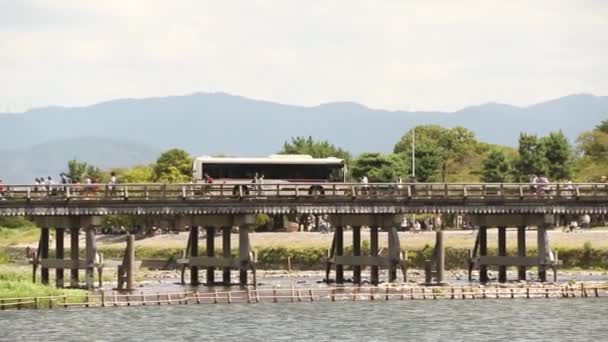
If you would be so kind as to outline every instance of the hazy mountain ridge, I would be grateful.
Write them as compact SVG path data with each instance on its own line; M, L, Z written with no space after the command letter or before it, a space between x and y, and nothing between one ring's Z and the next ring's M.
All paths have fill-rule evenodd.
M573 141L581 132L591 129L601 121L608 118L608 97L585 94L572 95L524 107L520 107L497 103L489 103L468 107L455 112L433 112L391 111L371 108L354 102L332 102L310 107L289 105L251 99L224 93L196 93L191 95L133 99L119 99L82 107L62 107L56 106L34 109L18 114L0 115L0 128L4 134L0 154L0 177L12 179L16 173L29 173L23 169L36 164L37 155L57 141L64 141L54 148L63 151L75 144L65 143L66 139L81 137L96 137L98 143L88 143L86 153L78 154L79 158L105 166L124 166L125 158L118 158L119 152L133 159L131 164L152 161L162 149L180 147L196 155L228 154L233 155L266 155L276 152L289 137L304 135L327 140L356 154L366 151L390 152L401 136L413 126L423 124L438 124L448 127L459 125L472 129L480 140L492 143L515 146L521 131L543 134L560 129ZM61 155L48 152L64 162L74 157L67 152ZM48 172L37 168L35 172L56 173L55 163L48 162ZM117 154L97 152L102 148L107 150L118 149ZM115 145L123 141L135 142ZM139 155L150 158L135 158ZM29 149L40 144L44 146Z
M59 140L37 145L30 147L11 150L0 150L0 178L4 178L5 182L12 182L27 183L32 182L34 178L51 176L57 179L59 173L67 170L67 161L73 159L84 161L104 169L115 167L126 167L138 164L146 164L156 159L161 151L138 143L98 138L73 138L71 139Z

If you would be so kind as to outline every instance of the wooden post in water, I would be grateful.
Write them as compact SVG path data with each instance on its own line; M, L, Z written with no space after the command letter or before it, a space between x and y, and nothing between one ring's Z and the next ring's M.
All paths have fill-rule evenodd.
M59 260L63 260L64 256L64 228L56 228L56 256L55 258ZM64 288L64 272L63 268L56 268L56 288Z
M353 226L353 256L361 256L361 226ZM361 264L353 266L353 284L361 284Z
M49 255L49 227L41 227L41 238L40 251L41 261L48 259ZM42 284L49 285L49 269L43 266L41 269L41 280Z
M487 227L483 226L479 228L479 257L483 257L487 255ZM488 283L488 272L487 265L480 264L479 269L479 279L481 283Z
M436 282L441 285L444 281L445 259L444 235L444 233L442 230L436 231L436 252L437 259Z
M209 226L205 227L206 231L206 256L210 258L215 258L215 247L214 243L215 239L215 227ZM215 282L214 274L215 268L211 266L207 266L206 271L207 285L213 285Z
M195 258L199 256L199 226L195 225L190 225L190 232L189 236L190 240L190 258ZM199 285L199 266L190 266L190 284L194 286Z
M246 224L239 227L239 258L240 264L239 277L239 281L241 286L246 286L248 278L247 273L247 268L249 265L250 260L249 257L250 246L249 239L249 228Z
M395 227L391 227L387 229L388 233L388 245L389 263L388 282L394 282L397 277L397 267L399 259L399 248L400 248L398 240L397 231Z
M222 227L222 254L223 258L231 258L231 227ZM223 267L223 281L224 285L230 285L231 281L231 271L230 267Z
M86 282L86 287L88 290L92 290L94 286L94 274L95 248L95 232L93 226L89 226L85 228L86 238L86 242L85 246L86 250L86 274L85 278Z
M370 228L370 253L372 257L377 257L379 252L378 231L378 226L374 226ZM379 283L379 266L375 265L371 265L371 274L370 276L371 284L376 285Z
M517 229L517 249L518 257L522 258L526 257L526 226L518 226ZM526 266L518 266L518 280L526 280Z
M336 243L336 257L343 256L344 252L343 237L343 227L338 225L335 229ZM336 263L336 283L341 285L344 281L344 272L343 274L344 269L342 264Z
M548 244L546 227L540 225L537 229L537 247L539 264L538 267L538 273L539 281L546 282L546 257L548 248Z
M506 240L506 227L498 227L498 256L506 256L507 249L506 248L507 241ZM507 280L507 271L506 273L507 267L504 265L500 265L498 273L498 281L504 284Z
M135 265L134 244L134 235L128 233L127 238L127 244L125 252L125 263L124 267L126 268L126 290L134 290L134 269Z
M79 227L70 227L70 257L72 264L70 271L70 286L75 288L79 286L79 271L78 267L79 253Z

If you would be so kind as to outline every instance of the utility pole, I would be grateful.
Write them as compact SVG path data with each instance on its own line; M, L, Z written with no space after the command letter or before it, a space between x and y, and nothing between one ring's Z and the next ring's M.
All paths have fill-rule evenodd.
M412 151L412 177L414 180L416 176L415 171L415 125L414 128L412 130L412 145L411 149Z

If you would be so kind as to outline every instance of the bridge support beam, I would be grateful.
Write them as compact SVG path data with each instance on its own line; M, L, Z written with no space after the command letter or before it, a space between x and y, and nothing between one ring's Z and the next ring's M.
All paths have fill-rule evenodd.
M85 273L86 289L92 290L94 286L94 270L96 250L95 239L95 232L93 227L90 226L85 228L86 239L85 240L85 246L86 266Z
M546 276L547 262L546 258L548 250L548 240L546 228L545 226L538 226L537 229L537 241L538 263L538 276L540 282L546 282Z
M40 248L40 255L42 260L48 259L49 255L49 227L41 227ZM45 285L49 285L49 269L43 265L41 268L41 283Z
M199 226L194 225L190 227L190 231L191 230L189 235L190 241L190 257L199 257L199 243L198 239L199 235ZM191 285L195 286L199 285L199 266L190 266L190 281Z
M255 215L248 215L204 215L182 216L178 218L177 226L204 227L206 232L206 252L204 256L195 255L191 253L184 258L178 260L178 265L182 266L182 272L184 267L189 267L191 270L204 268L206 271L206 283L208 286L215 285L215 269L222 269L222 281L224 285L231 285L231 270L235 269L239 270L239 282L242 286L246 286L248 282L248 272L251 268L254 285L256 281L254 262L251 256L251 246L249 238L249 228L251 224L255 223ZM239 236L238 257L232 257L231 250L231 233L232 227L239 227ZM222 229L222 255L220 256L215 254L215 234L217 229ZM189 242L190 247L197 246L198 240L198 234L193 235L191 231L191 236ZM182 282L184 279L184 273L182 273ZM196 243L191 239L197 239Z
M370 253L372 257L378 257L379 251L379 227L373 225L370 229ZM379 265L372 265L371 268L370 280L371 284L375 285L379 285Z
M389 272L388 281L392 282L397 279L397 270L400 266L405 275L405 261L401 259L401 253L398 233L396 227L400 225L404 216L400 214L345 214L330 216L330 220L335 229L332 247L327 266L326 280L329 281L329 271L334 265L336 273L335 281L339 284L344 283L344 266L350 266L353 270L353 283L357 284L361 283L361 270L367 266L371 267L370 282L376 286L379 282L379 267L386 267ZM361 255L361 226L370 226L370 256ZM344 229L347 225L353 227L353 255L344 255ZM388 236L388 256L379 256L379 228L384 228Z
M482 225L479 229L479 257L481 258L487 256L487 227ZM487 283L489 279L488 276L488 272L487 265L481 264L479 267L479 279L482 284Z
M506 231L506 227L498 227L498 256L507 256L507 248ZM507 265L500 265L498 272L498 281L501 283L506 283L507 279Z
M224 226L222 229L222 254L223 258L227 259L231 259L231 227ZM223 270L223 275L222 280L224 285L230 285L231 281L231 271L230 267L225 267L221 270Z
M351 229L353 229L353 256L361 256L361 226L355 226ZM353 268L353 284L361 284L361 265L354 265Z
M480 282L487 282L487 266L498 266L498 282L507 282L506 269L510 266L515 266L518 270L518 280L525 280L527 267L534 266L538 266L538 273L539 281L546 282L546 273L547 267L551 266L556 273L557 261L550 261L547 259L549 254L549 245L547 235L547 227L552 225L555 221L555 215L547 214L481 214L468 216L474 224L480 225L479 239L479 256L473 256L471 265L475 264L479 265L480 275ZM526 250L526 227L531 226L537 227L537 257L528 257ZM487 256L487 229L490 227L498 227L498 256ZM517 227L517 256L507 256L507 245L506 235L507 227Z
M56 234L55 238L56 242L56 254L55 258L59 260L64 260L64 228L56 228ZM56 288L64 288L64 268L56 268Z
M436 247L437 265L437 269L436 280L438 284L444 284L445 262L445 256L444 235L444 231L440 230L436 232Z
M398 235L396 228L392 227L387 229L388 231L388 252L389 256L388 277L388 281L392 282L396 281L397 277L397 266L399 262L400 254L400 249Z
M336 226L335 229L335 237L336 247L335 254L336 258L344 256L344 252L343 235L344 235L343 226ZM340 284L344 283L344 270L342 264L336 264L336 284Z
M206 231L206 256L209 258L215 258L215 227L208 226L205 227ZM215 268L212 266L207 266L206 271L207 285L214 285L215 281Z
M239 282L241 286L246 286L248 281L247 269L251 260L250 259L250 255L249 226L243 226L239 228Z
M526 258L526 226L518 226L517 229L517 249L518 257L522 258ZM526 280L526 266L521 264L518 268L518 280L523 281L521 280Z
M79 285L79 271L77 266L79 258L79 232L80 228L71 226L70 229L70 258L72 262L72 266L70 269L70 286L76 289Z

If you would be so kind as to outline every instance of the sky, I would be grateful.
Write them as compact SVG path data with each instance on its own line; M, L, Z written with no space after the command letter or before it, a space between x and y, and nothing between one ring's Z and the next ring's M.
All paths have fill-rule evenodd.
M523 106L575 93L608 94L608 1L561 1L557 0L509 1L372 0L368 1L293 0L243 1L160 1L0 0L0 112L18 112L28 108L52 105L81 106L118 98L136 98L188 94L196 92L223 92L282 103L311 106L334 101L353 101L375 108L399 110L454 110L491 101Z

